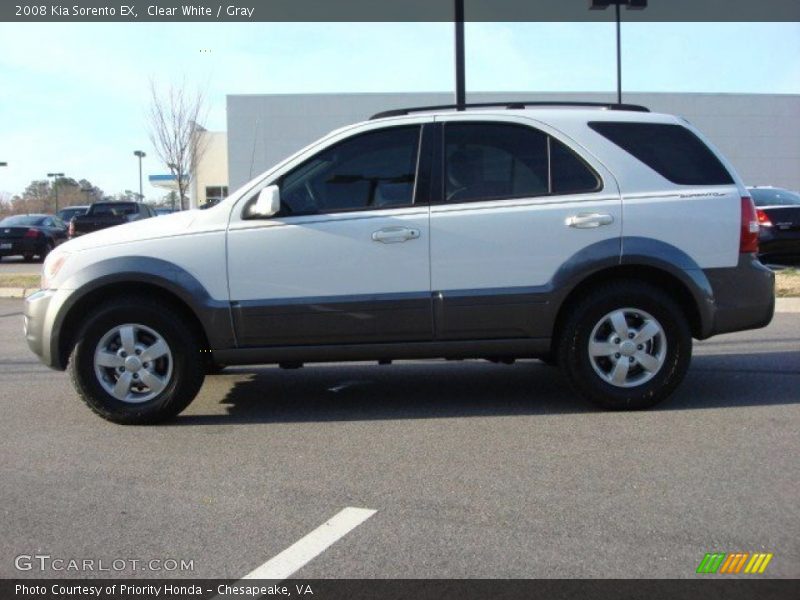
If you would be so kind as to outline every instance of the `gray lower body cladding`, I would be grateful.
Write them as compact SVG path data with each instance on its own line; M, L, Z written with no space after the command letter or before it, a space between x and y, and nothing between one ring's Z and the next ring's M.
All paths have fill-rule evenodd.
M712 330L709 335L714 335L764 327L772 320L775 306L775 277L773 272L762 264L754 254L741 254L736 268L706 269L704 272L713 289L714 307Z
M204 304L193 308L206 329L215 361L226 364L256 364L288 361L311 362L383 359L514 357L540 357L548 354L558 311L570 287L534 287L321 298ZM701 337L766 326L774 312L774 274L752 255L742 254L736 267L682 271L702 317ZM71 291L40 291L27 299L25 307L25 333L29 346L49 366L60 369L66 367L58 351L59 328Z
M29 347L47 366L54 366L51 355L50 334L50 326L48 322L48 311L55 292L47 290L41 290L26 298L25 303L23 322L24 333Z

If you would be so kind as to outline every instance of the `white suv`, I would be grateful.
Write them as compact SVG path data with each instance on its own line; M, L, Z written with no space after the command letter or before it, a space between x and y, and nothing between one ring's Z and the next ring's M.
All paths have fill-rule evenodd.
M186 212L89 234L60 246L46 260L41 291L26 300L25 331L30 348L50 367L69 370L79 395L102 417L120 423L154 423L176 415L194 399L208 370L224 365L276 363L289 368L307 362L437 358L542 359L559 365L577 392L606 409L646 408L668 396L686 375L694 338L767 325L774 311L774 275L757 261L758 224L752 202L731 165L685 120L631 105L547 106L517 103L456 110L449 107L398 110L334 132L269 170L209 210Z

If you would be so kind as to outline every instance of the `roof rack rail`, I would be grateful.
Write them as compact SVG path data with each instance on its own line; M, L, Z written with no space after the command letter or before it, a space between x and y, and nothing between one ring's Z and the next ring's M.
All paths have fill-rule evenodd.
M522 109L533 106L544 107L594 107L612 110L643 112L650 112L648 108L640 105L630 104L595 102L567 101L511 101L504 102L469 103L462 106L466 109L476 108L503 107L507 109ZM373 115L369 120L406 115L417 112L426 112L444 110L457 110L462 107L453 104L449 105L440 105L404 108L384 111Z

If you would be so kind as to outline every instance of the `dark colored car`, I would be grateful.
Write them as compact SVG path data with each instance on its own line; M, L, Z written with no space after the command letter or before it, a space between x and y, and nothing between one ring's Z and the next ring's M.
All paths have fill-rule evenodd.
M67 239L67 227L61 219L56 216L40 214L8 216L0 222L0 257L18 255L22 255L26 261L31 261L35 256L42 259L54 248Z
M160 207L153 209L156 217L157 216L163 216L171 214L177 212L177 209L176 209Z
M69 237L72 238L99 230L118 225L155 216L153 209L147 205L135 202L98 202L91 205L85 214L73 217L69 226Z
M84 214L89 210L89 205L77 205L63 208L56 212L56 216L62 219L65 223L69 223L73 217Z
M755 187L749 189L756 208L760 227L759 240L760 256L762 260L776 262L800 262L800 194L780 188L770 187Z

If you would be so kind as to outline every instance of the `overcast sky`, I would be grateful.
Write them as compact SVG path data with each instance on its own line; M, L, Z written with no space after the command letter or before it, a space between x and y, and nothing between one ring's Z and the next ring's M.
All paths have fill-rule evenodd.
M43 179L48 171L59 171L77 179L86 178L109 193L138 188L138 166L132 150L145 150L144 176L166 172L148 141L146 117L149 79L163 83L185 79L188 85L205 89L209 105L206 127L224 131L226 94L249 93L450 91L453 87L452 23L268 24L262 23L164 24L136 23L62 24L1 23L0 28L0 161L8 161L8 167L0 167L0 193L20 193L32 179ZM800 23L638 23L623 25L623 84L626 91L762 93L800 94ZM614 24L604 23L467 23L467 91L614 91L616 85ZM155 200L161 192L145 183L145 195Z

